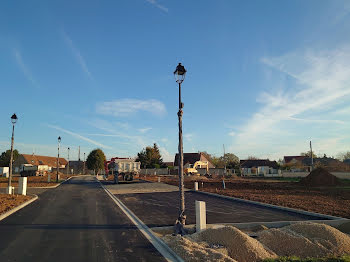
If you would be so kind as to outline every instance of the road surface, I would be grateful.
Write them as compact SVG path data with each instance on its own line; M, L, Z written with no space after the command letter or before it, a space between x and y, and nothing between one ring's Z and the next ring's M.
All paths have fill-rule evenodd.
M47 190L39 195L39 199L23 209L0 221L0 258L1 262L10 261L57 261L61 262L76 261L165 261L163 257L128 219L105 192L92 176L73 178L55 189Z

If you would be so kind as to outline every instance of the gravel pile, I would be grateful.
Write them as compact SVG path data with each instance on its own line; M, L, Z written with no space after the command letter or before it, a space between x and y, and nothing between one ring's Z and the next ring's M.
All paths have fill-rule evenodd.
M269 258L273 258L277 257L275 253L267 249L260 243L256 240L250 237L238 229L231 226L227 226L222 228L216 229L208 229L199 233L196 233L190 236L192 239L198 242L204 241L210 245L220 245L224 246L227 250L230 257L240 262L251 262L258 261Z
M258 236L258 240L265 246L272 250L279 256L297 256L302 258L311 257L340 256L344 254L350 253L350 238L349 236L330 226L323 224L300 222L302 223L297 223L278 229L271 229L262 231Z
M186 237L168 235L162 238L170 248L186 262L202 262L200 261L209 262L213 261L224 262L238 262L231 258L227 254L227 250L223 248L217 250L207 247L206 248L206 243L197 243L192 240L186 236Z

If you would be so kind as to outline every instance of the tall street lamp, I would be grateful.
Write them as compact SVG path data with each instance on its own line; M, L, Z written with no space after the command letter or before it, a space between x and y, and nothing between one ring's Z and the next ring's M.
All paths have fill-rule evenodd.
M186 219L185 210L185 205L184 186L183 163L183 148L182 125L182 117L183 113L182 109L184 105L181 100L181 85L185 78L186 73L186 69L179 63L176 68L174 72L175 79L179 86L179 109L178 114L179 138L179 142L178 146L179 154L178 172L179 178L179 196L180 194L179 216L175 226L175 233L183 235L185 233L184 228L185 223Z
M56 181L58 184L59 170L59 152L60 146L61 138L59 135L58 140L58 150L57 165L57 172Z
M10 161L9 166L9 174L8 189L8 193L11 194L12 194L12 188L11 183L12 177L13 159L13 154L14 136L14 127L18 119L15 113L11 117L11 121L13 126L12 127L11 147Z
M83 167L83 175L85 175L85 154L84 152L84 156Z
M67 176L69 173L69 155L70 149L68 146L68 157L67 170Z

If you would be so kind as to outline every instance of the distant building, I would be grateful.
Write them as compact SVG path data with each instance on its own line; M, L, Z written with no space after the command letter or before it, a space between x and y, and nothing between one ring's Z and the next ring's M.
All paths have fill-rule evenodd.
M207 159L203 153L199 152L200 153L184 153L184 159L183 164L184 162L184 168L190 167L190 165L194 165L195 162L199 161L208 162L209 168L215 168L215 166ZM179 154L176 154L175 156L174 165L175 167L179 165Z
M306 156L284 156L284 161L283 159L284 164L288 164L292 163L301 162L306 158L309 158Z
M20 169L21 166L26 165L30 165L37 166L38 170L42 170L51 171L53 167L54 168L57 168L57 157L43 156L31 154L20 154L13 164L14 168L14 173L18 173ZM59 158L59 168L65 168L67 164L67 160L63 158Z
M278 169L279 167L276 161L271 161L267 159L249 160L240 160L241 172L242 176L259 175L273 174L277 174L278 173Z

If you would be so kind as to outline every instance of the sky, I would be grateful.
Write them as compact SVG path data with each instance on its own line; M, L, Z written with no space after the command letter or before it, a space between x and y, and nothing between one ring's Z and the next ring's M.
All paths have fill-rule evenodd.
M10 118L14 112L19 118L15 126L15 148L22 153L57 156L57 137L61 136L60 154L65 158L70 147L70 160L78 159L78 147L81 146L81 158L95 148L101 148L108 157L133 157L145 147L157 142L165 161L172 161L178 149L178 88L173 72L180 61L188 71L182 86L184 152L206 151L217 156L223 155L223 144L227 153L233 153L242 159L253 156L278 160L286 155L296 155L309 150L309 141L312 140L314 152L320 155L336 156L339 152L350 151L350 1L332 0L327 1L311 0L259 0L253 1L219 0L215 1L125 0L101 1L93 0L57 1L36 0L32 1L0 1L0 88L1 92L0 129L0 152L9 149L12 129Z

